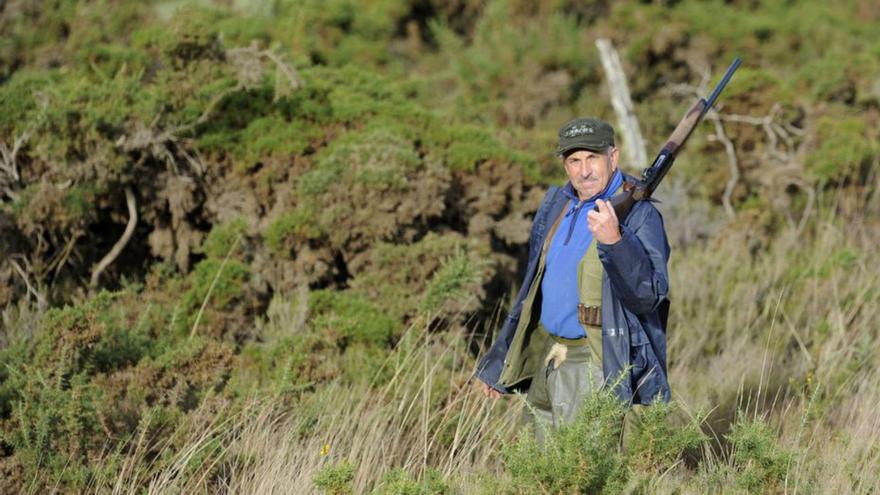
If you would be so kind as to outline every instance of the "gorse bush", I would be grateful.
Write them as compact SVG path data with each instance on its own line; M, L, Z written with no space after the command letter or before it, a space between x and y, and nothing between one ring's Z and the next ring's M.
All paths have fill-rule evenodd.
M702 431L703 418L699 416L687 419L681 424L682 412L675 403L665 403L658 401L649 407L637 408L629 414L635 417L629 419L633 424L627 431L625 437L626 465L631 472L658 475L673 467L686 451L697 451L709 439Z
M751 493L779 492L784 485L793 454L781 448L778 444L775 434L765 422L759 419L749 420L741 416L726 436L731 443L731 463L732 473L737 486L746 490Z
M536 428L545 428L545 442L541 445L529 434L522 435L505 452L505 467L511 473L513 490L520 493L617 493L625 479L623 456L619 451L623 417L626 412L625 408L611 393L603 392L586 397L576 418L572 423L563 425L554 430L552 425L538 424Z
M569 424L563 424L555 429L550 425L537 425L545 430L543 442L538 442L527 430L504 452L505 466L511 477L511 482L507 490L512 493L620 493L624 491L641 490L651 491L652 484L666 472L676 467L685 452L701 448L708 439L701 431L701 422L697 417L680 424L681 412L674 403L668 404L661 403L629 410L611 393L604 391L587 397L575 420Z

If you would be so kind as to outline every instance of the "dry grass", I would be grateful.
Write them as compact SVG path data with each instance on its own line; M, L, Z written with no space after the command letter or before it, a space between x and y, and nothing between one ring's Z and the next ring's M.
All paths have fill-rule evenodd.
M875 493L880 485L880 454L874 440L880 432L880 380L876 316L880 307L880 281L877 277L879 226L867 223L843 225L832 214L816 222L809 232L784 231L774 242L759 246L749 232L735 232L677 253L672 262L673 318L669 332L670 373L676 400L690 410L712 410L703 427L712 439L686 466L648 477L651 493L698 493L710 486L730 486L720 491L735 493L736 457L725 436L738 415L765 420L777 434L779 447L793 453L784 480L770 491L781 493ZM467 383L475 362L464 346L465 334L428 332L426 323L412 325L385 362L393 378L377 385L328 384L290 407L271 399L256 400L223 422L185 423L169 442L175 449L169 459L148 472L138 472L150 450L142 437L135 437L119 478L96 484L95 492L129 493L146 484L150 493L319 493L312 480L326 466L351 465L354 471L349 485L355 494L382 488L383 476L399 467L417 481L434 469L444 477L453 493L472 493L486 486L481 480L506 477L499 452L514 437L522 402L518 399L484 400ZM292 315L273 324L294 327L303 324Z
M478 477L503 475L498 458L501 445L511 438L522 409L516 400L511 408L508 401L488 401L475 394L468 380L475 364L465 348L466 336L460 333L430 334L424 325L412 325L398 346L389 355L385 365L393 370L392 378L379 386L330 384L288 409L283 406L284 401L267 398L253 401L226 420L186 421L163 446L153 446L141 433L133 439L117 480L101 480L94 486L94 492L133 493L146 484L148 493L317 493L312 480L321 469L343 463L356 466L351 484L356 494L372 490L386 473L400 467L418 479L430 469L464 484L476 483ZM173 455L161 463L148 461L152 452L173 448ZM219 418L215 411L206 410L190 417ZM279 321L282 326L294 322Z

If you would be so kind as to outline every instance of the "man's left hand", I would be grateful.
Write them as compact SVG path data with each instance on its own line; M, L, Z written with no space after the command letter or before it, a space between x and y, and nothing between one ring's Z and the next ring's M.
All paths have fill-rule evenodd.
M610 202L600 199L595 202L600 211L590 210L587 216L588 226L594 237L597 241L603 244L614 244L620 240L621 236L618 218Z

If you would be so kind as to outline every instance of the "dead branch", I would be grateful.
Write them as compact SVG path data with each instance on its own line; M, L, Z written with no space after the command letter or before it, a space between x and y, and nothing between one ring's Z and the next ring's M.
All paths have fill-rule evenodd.
M133 191L129 185L125 189L126 201L129 215L129 219L125 230L123 234L113 247L100 261L95 267L92 272L90 284L92 288L97 286L99 276L118 256L127 244L133 234L137 221L137 213L135 197Z
M20 182L21 179L17 163L17 156L22 147L27 141L30 135L29 130L16 137L13 141L11 149L6 143L0 142L0 170L3 174L0 177L0 184L3 188L3 193L8 197L13 200L17 199L17 195L14 191L12 186Z
M284 75L287 81L287 88L279 84L280 78L276 80L275 94L272 100L277 101L280 97L287 96L292 92L303 86L303 83L293 67L292 67L285 62L273 51L267 49L260 53L275 63L276 69Z
M0 170L6 172L13 181L18 182L20 178L16 162L18 153L23 145L29 138L29 131L25 131L25 132L13 140L13 144L11 149L4 143L0 143Z
M765 132L768 138L767 154L781 162L789 161L790 157L779 151L778 146L779 140L782 139L786 144L787 149L791 151L794 146L790 134L780 126L774 122L776 117L781 109L780 105L776 102L767 115L762 117L757 117L745 115L730 114L720 115L721 120L744 123L761 127Z
M609 39L600 38L595 41L606 76L613 106L623 133L626 146L624 150L631 166L638 168L647 166L647 156L644 142L626 79L618 53Z
M740 123L761 127L767 136L767 141L765 153L770 161L775 161L780 165L772 172L764 176L770 178L771 185L781 183L785 186L794 185L807 195L807 203L800 218L796 223L792 218L788 218L789 224L799 232L803 229L812 212L815 200L815 191L809 184L795 173L802 171L798 156L803 148L803 143L795 144L795 138L803 136L804 132L788 123L781 124L776 121L781 111L781 104L775 103L766 116L759 117L747 115L727 114L719 114L720 118L725 121ZM784 151L780 150L780 140L784 145Z
M52 282L54 283L70 256L77 240L83 235L82 231L78 229L74 231L62 250L59 255L52 259L48 265L47 264L46 272L53 271Z
M33 287L25 271L11 256L8 260L11 265L23 280L29 293L33 295L36 299L39 307L43 308L47 306L47 302L45 298Z
M723 144L728 158L728 162L730 173L722 198L722 204L728 216L732 219L735 217L735 211L732 206L731 201L731 197L740 177L739 164L733 143L728 137L725 132L721 119L716 111L713 109L707 113L707 117L712 121L715 127L715 133L714 137Z
M114 145L126 152L141 151L161 160L176 174L180 174L175 156L175 151L180 154L198 175L204 174L204 167L198 157L184 149L182 136L193 131L199 126L206 123L216 112L221 103L232 94L252 88L258 85L262 79L265 69L262 59L266 59L273 63L280 75L276 78L275 101L302 87L303 83L293 67L288 64L272 50L260 50L253 44L248 47L230 49L226 51L229 60L238 71L236 84L221 91L213 96L202 112L194 121L165 129L156 129L161 115L157 115L149 126L136 122L130 132L120 137Z
M803 228L812 211L815 200L815 192L798 174L802 169L798 156L803 148L803 143L796 143L796 138L803 136L804 131L784 122L776 122L783 108L777 102L771 108L767 115L761 116L731 114L723 113L713 108L706 116L715 124L715 134L710 136L724 145L731 173L722 198L722 203L727 214L732 217L735 213L732 207L731 197L736 184L741 176L739 164L734 145L725 132L723 122L737 123L761 127L767 137L764 154L768 162L774 162L778 165L762 175L766 187L774 187L794 185L803 191L807 196L807 203L801 217L796 223L789 217L789 223L799 231ZM700 97L706 89L686 84L670 85L670 91L675 94ZM704 74L701 86L707 84L708 80ZM783 144L780 151L780 140Z

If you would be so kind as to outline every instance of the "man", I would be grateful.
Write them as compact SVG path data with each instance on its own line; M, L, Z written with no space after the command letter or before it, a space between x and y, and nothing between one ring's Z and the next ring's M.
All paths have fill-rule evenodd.
M577 118L560 128L557 155L561 157L569 182L562 188L551 186L534 218L529 244L529 259L521 289L494 343L477 367L478 388L491 399L515 391L528 390L529 409L540 419L555 426L574 417L585 395L605 386L613 386L615 394L627 404L648 404L657 399L668 401L671 396L667 379L665 334L669 307L667 265L669 250L661 216L650 201L638 201L621 224L608 200L632 179L618 170L619 150L615 147L613 126L597 118Z

